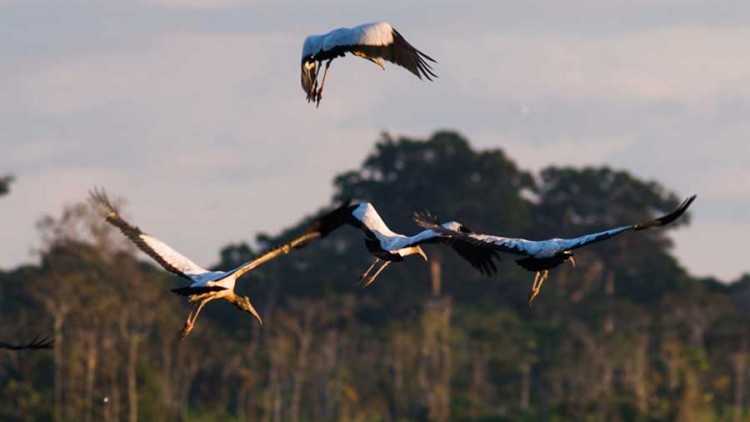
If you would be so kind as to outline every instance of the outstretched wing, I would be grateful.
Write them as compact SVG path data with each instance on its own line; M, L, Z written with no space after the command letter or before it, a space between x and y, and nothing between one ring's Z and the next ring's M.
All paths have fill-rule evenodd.
M372 204L368 202L363 202L356 206L351 213L351 225L363 231L368 238L379 241L385 237L404 237L404 236L394 232L389 228Z
M567 239L562 242L565 246L565 250L572 250L590 244L605 240L624 232L634 230L643 230L666 225L674 221L684 214L695 199L697 195L692 195L684 200L680 206L670 213L652 220L646 221L631 225L618 227L616 228L571 239Z
M40 339L38 334L32 341L26 344L17 345L6 343L0 342L0 349L16 350L33 349L54 349L54 339L47 337Z
M303 50L303 58L310 54L316 61L328 60L342 55L347 52L366 58L376 59L381 58L403 67L421 79L424 77L429 80L437 77L428 62L437 62L414 47L396 30L386 22L377 22L357 26L352 28L340 28L322 36L312 36L307 38Z
M346 223L350 212L349 207L350 201L346 200L338 207L315 220L303 234L284 244L270 249L262 253L254 259L243 264L230 272L235 274L238 279L245 273L255 268L280 256L288 254L294 249L299 249L315 241L325 237L332 232Z
M441 242L448 244L456 253L467 261L478 271L485 276L491 276L497 272L497 267L494 261L496 257L499 261L499 256L496 251L482 246L473 241L468 241L463 237L447 237L441 236Z
M436 223L434 217L427 213L414 213L414 221L422 227L442 234L462 237L474 245L483 245L501 252L529 256L534 256L543 252L550 257L562 251L571 250L590 244L605 240L624 232L634 230L642 230L665 225L671 223L684 214L697 196L693 195L689 197L673 212L655 219L631 225L619 227L570 239L560 239L556 238L538 241L534 241L517 238L511 238L466 232L461 232L444 227Z
M639 223L633 225L633 230L641 230L665 225L674 221L683 215L695 199L698 196L694 194L683 201L680 206L672 212L656 219Z
M328 61L326 68L334 58L341 57L348 53L367 59L377 64L384 69L381 59L387 60L408 70L420 79L425 78L429 81L438 76L433 72L430 62L437 63L433 59L415 48L397 31L386 22L379 22L361 25L351 28L339 28L322 35L307 36L303 44L301 67L301 86L306 93L308 102L316 101L320 102L317 78L321 61Z
M109 223L116 227L133 242L136 246L155 260L166 270L177 275L193 281L193 277L210 272L199 266L186 257L158 239L143 232L137 227L130 224L122 218L117 210L109 200L104 190L95 188L90 193L90 202L106 220Z
M333 231L339 228L348 222L351 216L351 200L346 198L338 207L318 218L312 223L305 233L308 234L317 233L321 239L325 237Z
M437 224L435 216L427 211L415 212L413 216L414 221L421 227L432 230L447 236L457 239L461 239L468 244L475 248L492 250L493 251L519 255L533 255L535 252L533 248L535 242L517 238L509 238L475 233L467 230L461 231L450 228Z
M427 211L422 212L415 212L414 217L415 221L428 231L422 241L416 243L421 243L428 242L435 239L439 242L450 246L456 253L467 261L478 271L483 275L488 276L495 274L497 269L494 259L499 259L497 251L489 247L483 242L478 241L467 235L472 233L451 230L437 223L437 218ZM432 236L429 232L433 232Z
M436 61L413 46L395 29L385 22L379 22L352 28L353 37L356 41L351 46L350 50L355 54L359 53L369 57L378 57L387 60L408 70L419 78L425 78L429 80L438 77L433 71L429 62L437 63Z

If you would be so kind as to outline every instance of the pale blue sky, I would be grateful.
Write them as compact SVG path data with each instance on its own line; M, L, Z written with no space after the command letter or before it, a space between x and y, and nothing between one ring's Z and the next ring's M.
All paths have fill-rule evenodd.
M87 190L97 184L130 201L126 213L136 223L205 265L216 262L219 248L231 242L253 240L258 231L274 233L329 202L333 175L359 166L382 130L421 138L442 127L460 131L478 148L501 147L524 168L536 170L551 164L610 165L659 182L682 195L698 193L692 225L674 232L677 255L693 274L732 280L750 269L743 244L750 233L750 69L750 3L735 1L498 1L476 2L420 1L331 1L313 2L220 0L60 1L0 0L0 174L11 172L18 176L10 194L0 200L4 241L0 246L0 267L7 268L35 259L28 252L39 243L34 223L44 214L58 214L63 204L85 199ZM386 73L367 61L350 57L333 63L320 110L307 104L299 83L300 50L305 35L377 20L388 20L413 44L440 62L434 67L440 78L431 84L389 64Z

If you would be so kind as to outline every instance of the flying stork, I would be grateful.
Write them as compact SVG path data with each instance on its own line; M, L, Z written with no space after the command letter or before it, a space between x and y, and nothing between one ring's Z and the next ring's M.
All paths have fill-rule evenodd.
M418 212L414 214L414 219L421 227L433 230L440 233L463 237L474 242L474 245L483 245L490 250L506 253L526 256L515 262L526 270L535 272L535 278L528 299L529 305L538 294L544 281L548 278L549 270L558 266L567 261L576 266L572 250L594 243L599 242L628 231L637 231L667 225L682 216L697 196L693 195L683 201L679 207L669 214L647 221L615 228L570 239L555 238L538 241L534 241L518 238L512 238L483 234L470 233L465 230L457 230L438 225L435 221L435 217L427 212Z
M340 220L336 213L340 213L348 206L348 202L337 209L316 220L305 233L287 243L264 252L256 258L228 271L209 271L199 266L155 237L143 232L123 219L102 189L95 189L90 192L90 201L105 219L109 223L116 227L138 247L155 260L166 270L192 282L188 286L172 289L175 294L187 297L190 303L195 303L181 331L181 336L183 340L189 335L202 308L209 302L216 299L224 299L235 305L239 309L253 315L262 326L262 319L247 296L239 296L234 291L236 280L249 271L283 254L287 254L293 249L302 247L317 239L324 237L337 227L332 227L331 222Z
M333 59L344 56L349 53L373 62L385 70L382 59L392 62L408 70L420 79L424 77L431 81L435 76L428 61L435 63L433 59L415 48L395 29L388 22L377 22L360 25L350 28L339 28L325 34L308 36L305 40L303 45L301 65L301 82L303 89L306 93L308 102L315 102L317 108L321 100L328 69ZM323 61L326 61L324 73L319 89L317 79L319 71Z
M424 230L412 236L407 236L394 232L387 226L371 203L364 202L348 206L347 211L339 214L338 226L348 224L361 230L366 234L365 244L369 252L376 257L371 266L360 276L359 280L363 287L369 286L384 269L392 262L403 261L406 256L417 254L427 261L427 256L419 245L426 243L435 243L440 242L448 245L482 274L488 276L493 274L498 270L493 260L496 256L496 252L461 236L453 236L452 230L458 229L458 223L448 222L440 226L444 233L431 229ZM380 266L371 274L379 262Z
M54 349L54 339L47 337L40 340L38 334L32 341L26 344L15 344L0 342L0 349L16 350L35 349Z

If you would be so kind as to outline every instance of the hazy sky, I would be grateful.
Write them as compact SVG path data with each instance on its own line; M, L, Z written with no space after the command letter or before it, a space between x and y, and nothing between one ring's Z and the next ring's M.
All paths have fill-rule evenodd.
M524 168L534 171L551 164L608 165L629 170L638 177L657 180L681 195L698 193L691 226L674 232L677 255L693 274L732 280L750 269L746 247L750 223L750 2L677 0L474 1L321 1L317 2L209 0L74 1L0 0L0 175L13 172L17 177L9 195L0 199L4 241L0 243L0 267L8 268L35 258L28 252L39 243L34 223L44 214L59 214L63 204L83 200L89 188L98 185L129 200L126 216L205 266L217 262L219 248L231 242L252 241L259 231L274 233L330 201L334 174L358 167L384 129L395 135L426 137L438 129L458 129L477 149L499 147ZM422 82L407 72L387 63L385 72L369 62L353 57L334 61L326 85L326 96L318 110L306 103L299 81L300 48L306 35L378 20L388 20L413 44L437 60L437 82Z

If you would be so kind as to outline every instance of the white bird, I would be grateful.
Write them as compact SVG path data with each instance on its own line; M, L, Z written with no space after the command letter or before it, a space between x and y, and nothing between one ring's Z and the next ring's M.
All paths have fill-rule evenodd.
M405 40L401 34L385 21L360 25L350 28L340 28L325 34L308 36L305 40L303 45L301 65L301 81L303 89L306 93L308 102L316 102L316 107L320 103L328 70L332 60L338 57L342 57L349 53L373 62L385 70L382 58L405 68L422 80L424 76L428 81L437 76L432 70L428 61L435 63L435 60L418 50ZM317 79L319 71L323 61L326 61L324 73L319 89Z
M689 197L673 212L655 219L635 224L622 226L608 230L569 239L554 238L546 240L534 241L518 238L512 238L482 234L468 233L460 228L457 230L438 225L435 221L435 217L427 213L415 213L414 219L421 227L445 234L460 236L473 241L475 245L483 245L489 249L495 251L518 255L523 255L527 256L515 262L525 269L536 273L533 285L528 299L529 305L538 293L544 281L548 278L549 270L569 261L575 266L572 250L594 243L599 242L628 231L637 231L665 225L670 223L682 216L697 196L695 195Z
M15 344L0 342L0 349L16 350L37 349L54 349L54 339L50 339L48 336L40 340L38 334L32 341L26 344Z
M191 281L190 285L171 290L176 294L188 297L189 302L196 303L191 311L181 332L182 340L189 335L202 308L210 301L222 298L233 304L241 310L250 313L262 324L262 319L251 303L249 297L235 294L234 289L236 280L249 271L281 255L289 253L292 249L299 248L330 233L336 227L331 227L330 221L339 221L337 214L346 209L347 203L319 219L302 235L285 244L270 250L232 270L226 271L210 271L199 266L166 244L125 221L111 203L103 190L95 189L90 192L90 201L105 219L109 223L116 227L144 252L158 262L165 270Z
M481 273L485 275L492 275L498 270L493 260L497 256L495 252L462 237L449 234L443 234L430 229L424 230L413 236L406 236L392 231L385 223L372 205L368 202L350 205L347 210L339 215L338 225L349 224L362 230L366 234L365 244L370 253L376 257L373 263L360 277L359 281L366 287L392 262L402 261L407 255L418 254L427 262L427 257L420 245L426 243L442 242L447 244ZM449 222L439 226L446 230L457 229L458 223ZM380 261L383 261L373 275L369 275Z

